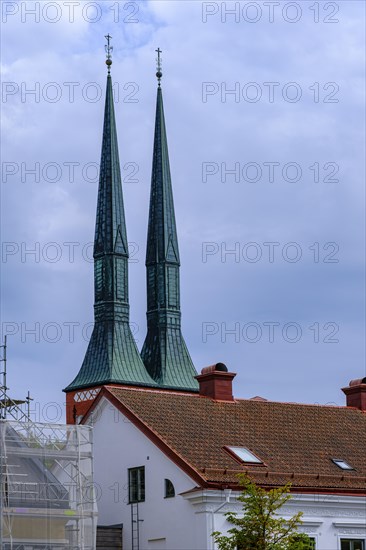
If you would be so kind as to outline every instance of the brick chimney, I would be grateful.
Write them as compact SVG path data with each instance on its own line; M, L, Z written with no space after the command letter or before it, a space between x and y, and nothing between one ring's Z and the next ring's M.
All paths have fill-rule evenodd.
M225 364L221 363L216 364L202 369L201 374L195 377L199 383L199 391L200 395L217 400L230 401L234 401L232 386L233 379L236 375L236 373L229 373Z
M346 396L346 402L348 407L354 407L366 412L366 377L362 379L351 380L348 387L342 389Z

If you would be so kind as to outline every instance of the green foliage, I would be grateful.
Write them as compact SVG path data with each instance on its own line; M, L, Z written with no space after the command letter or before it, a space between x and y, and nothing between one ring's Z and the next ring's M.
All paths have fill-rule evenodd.
M267 491L259 487L245 475L241 474L239 478L243 491L238 499L243 505L244 516L240 517L235 513L231 512L225 514L228 520L234 527L228 530L228 535L224 536L216 530L212 535L220 550L313 550L312 542L308 536L297 532L298 527L301 523L302 512L297 513L290 519L284 520L277 512L291 497L289 493L291 484Z

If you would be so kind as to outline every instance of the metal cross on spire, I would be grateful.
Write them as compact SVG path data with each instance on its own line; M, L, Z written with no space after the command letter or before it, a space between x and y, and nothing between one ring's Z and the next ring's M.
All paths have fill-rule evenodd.
M107 55L106 64L108 68L108 74L110 74L110 68L112 64L112 62L111 55L113 50L113 46L110 45L110 41L112 38L108 33L105 37L107 41L107 43L105 46L105 50Z
M154 50L157 52L158 56L156 60L157 64L157 69L156 76L158 80L158 84L160 88L161 85L162 72L162 68L161 64L162 60L160 55L162 52L159 47L157 50Z

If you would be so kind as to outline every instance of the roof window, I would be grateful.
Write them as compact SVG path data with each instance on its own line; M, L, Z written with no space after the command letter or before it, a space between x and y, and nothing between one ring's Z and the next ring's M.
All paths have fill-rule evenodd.
M355 469L344 460L340 459L336 459L332 458L333 463L337 465L340 468L344 470L353 470Z
M244 447L239 447L227 446L226 449L236 458L240 460L241 462L255 464L263 464L263 461L261 460L248 449Z

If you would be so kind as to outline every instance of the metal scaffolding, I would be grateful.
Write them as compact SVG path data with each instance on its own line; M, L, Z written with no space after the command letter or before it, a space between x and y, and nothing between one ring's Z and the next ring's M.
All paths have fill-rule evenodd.
M95 550L97 512L93 481L92 444L92 430L90 426L49 424L32 422L22 407L28 401L17 401L9 397L6 385L6 343L5 341L3 359L4 367L0 389L0 550Z

